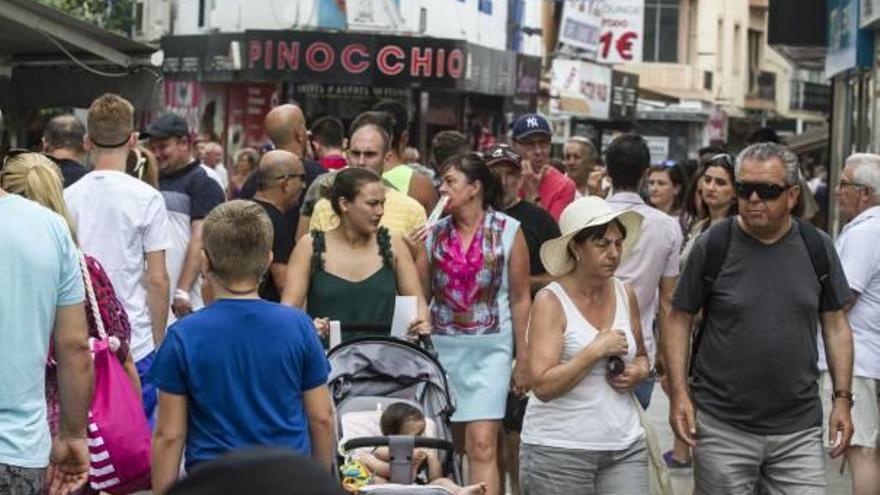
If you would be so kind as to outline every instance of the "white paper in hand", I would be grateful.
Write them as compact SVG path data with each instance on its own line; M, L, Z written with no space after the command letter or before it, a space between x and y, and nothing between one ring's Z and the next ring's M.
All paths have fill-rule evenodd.
M341 325L340 321L336 320L329 321L329 349L332 349L337 346L341 344Z
M396 296L395 301L395 306L390 335L399 339L406 339L408 328L412 321L416 319L417 313L417 300L416 296Z

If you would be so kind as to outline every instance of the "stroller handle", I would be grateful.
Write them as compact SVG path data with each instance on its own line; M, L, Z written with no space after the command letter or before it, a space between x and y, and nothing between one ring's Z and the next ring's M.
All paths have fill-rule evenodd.
M340 330L357 333L359 332L368 333L374 333L376 334L389 331L389 323L348 323L342 322L340 326ZM418 337L421 347L435 358L437 355L430 335L419 335Z
M343 444L343 449L347 451L360 448L381 447L390 446L392 436L379 436L377 437L363 437L349 440ZM456 449L453 443L443 439L424 437L411 437L413 441L413 446L417 448L439 449L451 452Z

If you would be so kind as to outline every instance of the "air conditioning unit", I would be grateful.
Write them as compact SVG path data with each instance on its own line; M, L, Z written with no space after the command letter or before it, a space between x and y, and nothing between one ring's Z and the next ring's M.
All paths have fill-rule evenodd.
M154 42L159 40L163 36L171 33L172 11L172 0L138 0L134 2L134 21L133 38L138 41L147 42Z

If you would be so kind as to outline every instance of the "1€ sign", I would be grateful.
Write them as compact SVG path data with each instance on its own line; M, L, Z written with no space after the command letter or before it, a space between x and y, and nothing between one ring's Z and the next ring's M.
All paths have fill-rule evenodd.
M631 31L622 32L608 31L600 35L600 58L606 60L610 58L628 62L633 61L635 43L638 38L638 33Z

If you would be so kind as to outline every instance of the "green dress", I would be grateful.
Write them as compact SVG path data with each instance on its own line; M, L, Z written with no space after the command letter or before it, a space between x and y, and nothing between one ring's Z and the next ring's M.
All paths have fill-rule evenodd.
M393 268L393 255L390 243L390 235L385 227L380 227L377 236L379 247L378 255L382 258L382 267L365 279L357 282L353 282L325 271L323 255L326 249L325 232L312 231L313 245L313 253L311 263L311 277L307 299L306 311L312 318L326 318L340 321L344 327L348 324L380 324L385 326L384 332L354 332L342 330L342 342L358 337L379 335L389 336L397 291L396 277Z

